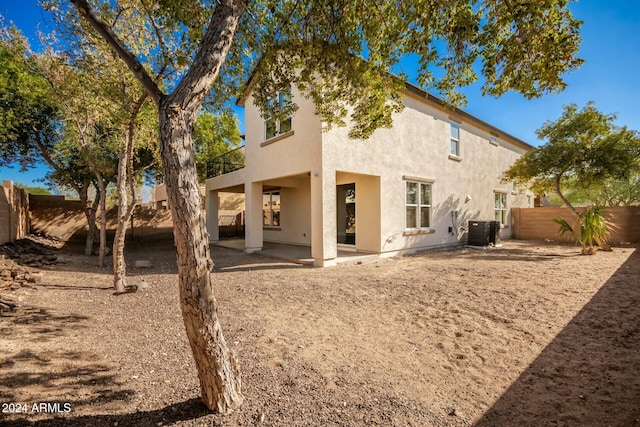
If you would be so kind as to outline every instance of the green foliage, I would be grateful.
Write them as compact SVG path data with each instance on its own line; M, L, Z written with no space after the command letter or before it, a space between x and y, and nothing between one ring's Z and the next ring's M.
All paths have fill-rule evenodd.
M587 188L576 184L569 180L565 186L579 201L582 205L611 206L631 206L640 205L640 171L627 178L609 178L599 182L595 182ZM567 199L572 200L568 194Z
M317 105L318 112L327 124L343 125L350 113L352 137L366 138L378 127L391 127L391 115L402 108L403 82L387 73L407 54L417 54L419 58L419 83L425 90L435 92L454 104L464 104L464 97L455 89L475 82L478 77L473 65L482 62L483 92L497 97L512 89L530 98L548 92L561 91L565 85L561 77L564 72L577 68L582 61L575 58L580 40L578 33L580 23L572 17L565 0L548 0L543 2L461 1L434 2L429 0L402 2L387 0L372 2L343 2L310 0L252 2L241 26L239 44L261 53L253 83L254 98L267 111L267 99L275 92L294 84Z
M40 195L51 195L51 191L48 189L43 187L35 186L29 186L23 183L15 183L15 187L23 189L27 194Z
M577 215L577 223L579 227L579 233L570 225L568 221L563 218L557 218L553 221L560 225L559 233L562 235L569 233L573 234L581 245L582 249L582 254L590 255L595 253L594 247L596 243L602 248L609 249L608 242L611 229L603 215L602 208L598 207L592 207Z
M587 196L594 204L602 206L635 206L640 205L640 172L637 172L627 179L623 178L619 179L608 179L597 185L592 186L586 193Z
M266 101L276 92L294 85L315 102L318 112L328 126L351 124L351 137L366 138L377 128L392 126L392 113L402 110L403 75L399 80L388 73L407 55L417 55L419 59L419 85L456 105L464 105L464 96L456 89L474 83L481 73L484 93L496 97L512 89L530 98L566 87L561 75L580 66L582 60L576 58L580 41L578 31L581 23L572 17L565 0L545 0L537 2L451 0L447 1L417 0L405 3L392 0L349 2L329 0L263 0L249 2L232 37L233 42L208 97L208 106L218 108L241 93L251 71L253 95L266 116L274 117ZM156 2L93 0L90 5L102 21L108 24L162 90L175 89L191 67L207 30L219 24L213 31L223 33L230 30L212 16L215 6L222 3L209 0L160 0ZM46 0L47 7L59 16L58 23L74 32L81 47L97 37L87 30L87 24L78 20L76 11L63 0ZM294 103L279 113L284 117L297 109ZM243 1L231 2L239 8Z
M0 28L0 166L18 161L23 169L30 167L41 157L39 147L50 148L56 142L60 116L60 112L55 100L54 90L42 76L40 67L28 51L28 43L14 27Z
M207 160L213 159L238 147L241 142L238 119L231 113L227 111L224 111L217 115L205 112L198 114L194 127L194 139L198 177L201 183L205 181L206 177L206 168Z
M601 186L618 181L634 180L640 168L640 134L636 131L614 125L615 115L606 115L597 110L591 101L581 110L574 104L564 107L564 112L558 120L547 122L536 132L540 139L547 140L545 144L521 156L502 176L505 181L515 181L521 185L529 185L539 194L553 189L567 206L574 209L562 192L565 187L586 193Z

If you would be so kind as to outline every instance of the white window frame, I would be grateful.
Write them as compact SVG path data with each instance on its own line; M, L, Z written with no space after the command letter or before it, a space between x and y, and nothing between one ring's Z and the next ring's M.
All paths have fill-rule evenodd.
M405 180L405 230L431 230L433 207L433 182L413 180ZM416 189L417 193L416 198L416 203L408 203L408 193L410 185L416 185ZM407 223L407 215L408 209L415 209L415 226L410 226ZM428 226L422 226L423 210L422 208L428 208ZM422 190L423 186L428 187L429 200L427 201L423 200L423 192Z
M494 218L498 221L500 221L501 226L506 226L507 224L508 207L507 206L507 194L508 193L504 192L494 191Z
M274 190L272 191L263 191L263 227L268 228L276 228L281 227L281 190ZM277 220L277 224L274 223L274 212L273 205L274 207L273 196L275 193L279 196L278 200L280 201L280 208L278 211ZM264 196L269 196L268 208L264 208ZM265 221L266 218L269 221Z
M450 122L450 155L457 157L461 157L460 136L461 129L459 123ZM457 139L453 134L453 129L457 129ZM455 143L455 152L453 149Z
M269 117L265 118L264 123L264 135L265 141L275 138L281 135L289 132L293 130L292 116L288 115L285 119L280 120ZM277 103L277 108L279 111L283 102L283 97L288 96L291 100L291 89L289 88L288 90L276 92L272 97L268 98L267 104L273 103ZM270 121L273 121L275 127L274 134L270 136L268 130ZM288 122L288 129L282 130L282 124Z

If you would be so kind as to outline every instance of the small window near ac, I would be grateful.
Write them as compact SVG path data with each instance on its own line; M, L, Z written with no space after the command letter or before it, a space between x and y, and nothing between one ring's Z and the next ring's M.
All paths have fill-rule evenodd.
M432 206L431 187L431 183L425 183L406 181L406 196L405 200L406 212L406 229L429 229L431 225L431 210Z
M499 221L501 225L506 225L507 217L507 195L504 193L494 193L495 205L494 212L495 216L495 220Z

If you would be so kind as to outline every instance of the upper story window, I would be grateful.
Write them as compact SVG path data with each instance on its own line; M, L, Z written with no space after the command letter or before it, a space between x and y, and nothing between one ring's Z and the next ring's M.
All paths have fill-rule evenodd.
M288 132L292 130L292 119L290 114L284 118L273 117L285 107L291 103L291 90L290 88L286 90L278 92L267 100L267 106L268 110L276 112L270 117L265 120L265 140L268 140L277 136Z
M459 125L455 123L451 123L450 142L450 154L457 157L460 157L460 129Z
M421 228L430 228L431 210L432 205L431 194L431 183L406 181L406 228L410 229Z

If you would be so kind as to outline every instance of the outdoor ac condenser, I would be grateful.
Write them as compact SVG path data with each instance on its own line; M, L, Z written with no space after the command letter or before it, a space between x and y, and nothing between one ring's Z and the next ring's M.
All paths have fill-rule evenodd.
M470 246L485 247L498 245L500 241L500 222L491 220L471 220L468 224L468 240L467 244Z
M471 220L468 224L468 245L473 246L484 247L489 245L490 241L490 228L491 226L490 221Z

